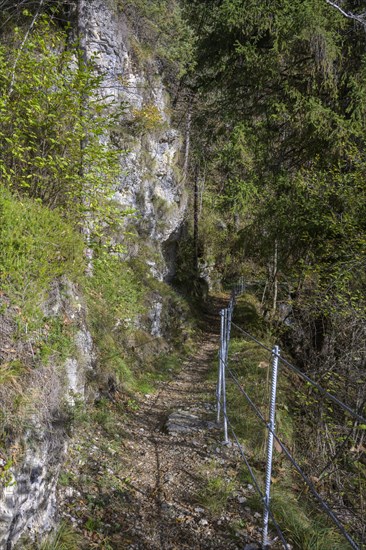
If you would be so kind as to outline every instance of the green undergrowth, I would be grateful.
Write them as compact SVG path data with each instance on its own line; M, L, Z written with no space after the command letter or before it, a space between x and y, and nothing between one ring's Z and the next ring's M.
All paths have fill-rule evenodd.
M149 367L146 371L140 373L135 385L139 392L146 394L154 393L157 388L157 384L168 381L174 377L174 375L178 373L182 364L183 353L165 352L167 353L162 353L156 356L154 360L150 362Z
M18 198L3 188L0 188L0 281L1 289L9 298L14 306L20 308L22 322L27 324L29 329L38 328L43 319L40 307L49 290L51 282L65 274L72 280L78 280L84 270L83 243L81 236L65 221L57 210L51 210L43 206L39 201L26 198Z
M275 518L281 529L287 542L291 544L294 550L349 550L350 547L345 540L330 523L325 516L315 512L313 506L302 496L291 493L290 488L282 488L277 485L272 487L271 502L271 509ZM260 498L256 494L247 500L247 505L254 511L263 512L263 504Z
M69 408L62 400L62 386L65 382L64 362L66 358L78 358L75 337L79 323L68 316L67 307L82 308L80 315L84 315L83 303L72 304L73 294L71 283L86 303L87 324L93 339L96 364L90 375L90 395L101 395L113 400L115 392L125 396L129 404L127 409L133 410L135 394L153 393L158 384L171 378L180 367L183 358L190 349L194 330L188 306L168 285L154 279L144 260L123 261L118 254L110 254L102 247L93 249L92 276L85 276L86 265L83 238L62 216L60 212L45 207L37 200L17 196L2 188L0 193L0 314L2 349L0 376L1 410L0 448L11 460L16 456L8 448L9 435L12 443L24 434L35 417L42 423L53 410L65 409L65 417L70 414ZM110 431L113 424L108 409L100 399L92 411L96 421ZM151 336L151 309L154 304L161 304L160 323L161 335ZM56 388L48 409L42 392L48 385ZM53 300L61 310L53 314ZM75 410L71 415L82 417L81 411Z
M235 479L228 481L227 477L223 474L222 467L217 460L212 460L202 469L201 476L202 478L200 490L196 493L196 503L208 510L211 514L218 515L225 511L229 500L232 496L237 484Z
M59 364L74 352L74 324L68 319L53 316L45 311L44 306L48 299L53 282L67 276L69 280L76 282L81 280L81 275L84 271L83 242L81 236L70 224L66 222L57 210L51 210L36 200L25 197L19 198L0 186L0 321L10 339L7 343L10 357L1 364L0 385L11 385L14 390L31 368L47 364L51 359L55 363ZM4 338L5 334L0 333L0 337ZM12 414L16 412L12 406Z
M157 280L152 276L146 263L138 259L122 262L116 257L105 256L94 261L93 277L89 277L85 284L88 306L89 324L98 353L99 375L103 383L112 376L118 386L127 392L152 393L157 383L166 380L176 372L180 365L182 356L189 351L193 329L188 306L174 291L170 286ZM161 332L153 337L149 331L151 308L154 302L162 305L160 318Z
M65 220L57 209L52 210L42 205L40 201L16 195L0 186L0 325L1 353L0 386L1 397L0 418L0 445L5 455L12 459L20 454L19 446L14 446L15 439L32 425L31 418L40 420L58 406L56 391L45 401L42 391L48 385L57 385L63 374L57 370L64 360L74 352L74 337L75 327L72 321L62 315L56 316L45 306L55 281L61 281L64 276L74 282L80 281L80 274L84 272L83 242L80 234ZM9 441L13 444L14 450L9 452ZM48 377L42 367L49 367Z
M271 333L269 325L262 318L260 312L260 306L255 296L251 294L246 294L238 298L234 313L234 323L260 341L267 348L266 350L233 326L229 350L229 368L233 376L228 375L227 390L227 403L229 418L236 433L256 463L260 465L265 458L266 438L266 428L258 417L234 380L233 377L237 380L241 387L248 395L263 416L267 421L271 378L271 353L267 350L273 348L274 337ZM276 418L276 428L278 433L287 445L291 445L293 441L293 425L287 396L289 391L289 383L287 378L280 376L278 380Z
M77 534L73 528L65 523L62 523L54 534L50 535L40 544L34 543L28 543L23 539L17 544L16 548L24 550L79 550L82 542L82 537L78 534Z
M102 255L93 261L93 276L86 279L85 284L85 290L88 306L88 326L90 327L97 351L100 370L107 378L109 374L113 375L118 383L122 383L126 386L130 386L134 378L130 368L125 359L123 351L125 340L125 335L131 324L143 310L143 289L131 268L125 263L120 261L118 257Z

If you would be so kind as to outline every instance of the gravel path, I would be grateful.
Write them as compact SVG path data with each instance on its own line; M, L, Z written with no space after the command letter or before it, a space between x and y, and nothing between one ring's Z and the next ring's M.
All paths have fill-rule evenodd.
M120 425L121 443L116 446L116 436L110 444L101 430L91 433L83 432L80 436L83 441L74 442L70 451L69 467L74 484L61 492L63 515L72 520L89 540L89 548L105 548L139 550L212 549L242 550L250 542L250 548L258 548L252 541L259 540L258 521L245 503L252 489L249 484L244 488L230 481L239 477L241 462L236 449L221 445L222 433L216 425L213 401L214 383L207 380L209 370L215 368L218 340L216 317L207 316L207 330L195 355L183 363L180 373L172 381L162 384L157 394L144 397L137 410L126 415ZM200 495L205 492L208 482L218 476L228 485L229 498L221 509L213 510ZM79 460L80 450L83 446L88 458Z
M214 339L202 343L196 357L185 363L179 376L143 405L129 430L133 443L131 449L132 467L130 472L131 486L137 488L135 508L130 533L136 541L127 548L164 550L190 548L239 548L225 533L225 521L219 526L211 522L209 516L197 501L197 495L203 488L205 470L209 461L223 453L219 443L220 435L214 426L212 406L209 402L212 388L205 381L208 368L216 351Z

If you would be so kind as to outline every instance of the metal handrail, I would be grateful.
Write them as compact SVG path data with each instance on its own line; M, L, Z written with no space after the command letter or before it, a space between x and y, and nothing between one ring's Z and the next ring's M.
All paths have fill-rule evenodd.
M270 517L279 535L285 549L289 548L270 508L270 497L271 475L273 455L273 444L274 440L278 443L287 458L302 478L324 511L336 526L347 541L354 550L361 549L346 530L338 517L317 491L314 485L305 473L287 448L275 432L275 413L277 380L279 363L283 364L320 392L324 396L332 401L358 421L366 424L366 418L343 402L305 374L291 363L282 357L278 345L271 349L259 340L232 321L236 297L245 291L245 285L242 279L239 285L235 285L227 308L220 311L221 321L218 381L216 392L217 402L217 421L220 422L220 413L223 412L224 434L224 444L228 444L228 428L229 426L243 459L253 480L256 490L261 497L264 505L263 518L263 530L262 537L263 547L266 548L268 543L268 521ZM271 353L272 357L272 372L269 415L268 423L240 383L238 377L228 365L230 337L232 326L263 349ZM228 416L226 396L226 378L228 374L244 396L260 421L264 424L268 431L265 488L264 495L261 491L252 469L236 435Z

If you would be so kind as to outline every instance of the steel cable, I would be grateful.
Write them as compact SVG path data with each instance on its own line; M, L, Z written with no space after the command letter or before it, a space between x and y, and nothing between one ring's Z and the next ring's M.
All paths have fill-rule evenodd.
M290 452L267 422L262 414L253 402L238 380L235 376L232 370L228 368L228 372L241 392L245 397L256 415L272 434L274 438L278 443L285 454L307 485L312 493L328 516L338 528L354 550L360 550L360 548L344 528L339 519L323 499L316 489L314 485L303 471Z
M342 402L335 395L331 394L316 382L309 377L288 361L280 356L279 355L279 360L283 363L294 372L302 378L320 391L326 397L331 400L359 421L366 424L366 418L361 415L350 407Z
M307 382L316 388L325 396L351 415L355 418L360 422L366 424L366 418L361 415L350 407L342 402L337 397L330 393L317 383L288 361L279 355L278 356L279 360L283 363L290 369ZM232 323L233 326L245 335L264 349L272 353L272 350L263 344L249 333L234 323Z
M233 322L232 321L232 325L245 335L250 339L256 343L261 347L266 350L272 353L272 349L269 348L263 344L257 339L249 333L237 325Z
M360 550L357 544L347 532L338 518L318 492L313 484L301 468L288 449L282 442L271 427L266 421L263 415L251 399L240 383L231 368L227 368L229 374L250 405L255 414L266 427L280 446L288 459L309 488L311 492L328 516L336 526L354 550ZM366 423L366 419L360 414L334 396L288 361L284 359L278 354L275 355L290 369L312 386L316 388L325 396L362 423ZM234 323L230 323L242 333L261 347L273 355L273 351L249 333ZM233 434L253 480L254 475L238 441L234 430L228 419L226 411L223 412ZM262 495L257 483L255 483L257 491ZM274 519L268 507L265 506L272 519Z

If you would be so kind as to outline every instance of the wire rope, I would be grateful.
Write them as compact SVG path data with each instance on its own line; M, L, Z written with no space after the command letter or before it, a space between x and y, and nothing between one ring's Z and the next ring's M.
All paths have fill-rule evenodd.
M228 372L241 392L247 400L256 415L272 434L274 438L280 446L283 451L296 470L305 482L308 487L323 509L349 543L354 550L360 550L359 547L345 529L339 519L317 491L314 485L303 471L288 449L267 422L262 414L256 406L235 376L232 370L228 368Z

